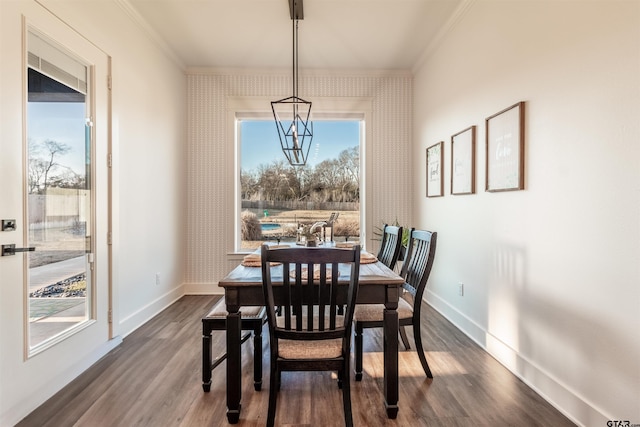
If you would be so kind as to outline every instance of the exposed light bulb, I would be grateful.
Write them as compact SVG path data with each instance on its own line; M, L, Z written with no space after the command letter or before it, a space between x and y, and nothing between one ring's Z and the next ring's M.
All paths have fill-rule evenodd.
M299 158L298 154L300 150L298 136L297 130L295 124L292 124L291 128L292 130L292 137L294 148L293 152L296 162L299 162Z
M294 125L293 128L293 139L294 147L296 150L299 149L299 145L298 134L296 129Z

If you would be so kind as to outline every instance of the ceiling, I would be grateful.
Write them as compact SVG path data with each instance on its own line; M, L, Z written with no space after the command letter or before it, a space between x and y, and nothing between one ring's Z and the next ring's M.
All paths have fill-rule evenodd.
M449 27L467 0L305 0L304 5L304 19L299 22L299 69L342 70L408 70L419 63ZM132 14L171 54L183 67L280 69L292 66L292 21L289 15L288 0L120 0Z

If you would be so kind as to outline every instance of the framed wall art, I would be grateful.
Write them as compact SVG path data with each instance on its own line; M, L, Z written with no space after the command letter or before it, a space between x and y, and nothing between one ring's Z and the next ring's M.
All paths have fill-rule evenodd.
M472 126L460 132L451 137L451 194L456 195L475 194L475 163L476 141L476 126Z
M491 116L486 119L486 191L492 192L518 190L524 190L524 102L519 102Z
M443 188L443 141L442 141L427 148L426 152L427 174L426 182L427 192L427 197L438 197L444 195Z

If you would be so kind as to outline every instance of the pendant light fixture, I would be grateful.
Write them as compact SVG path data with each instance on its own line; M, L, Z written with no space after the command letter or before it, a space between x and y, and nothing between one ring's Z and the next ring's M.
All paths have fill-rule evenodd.
M271 102L272 109L278 132L282 150L291 166L305 166L313 136L313 124L310 120L311 107L312 103L298 97L298 21L304 19L303 6L303 0L288 0L293 27L293 96Z

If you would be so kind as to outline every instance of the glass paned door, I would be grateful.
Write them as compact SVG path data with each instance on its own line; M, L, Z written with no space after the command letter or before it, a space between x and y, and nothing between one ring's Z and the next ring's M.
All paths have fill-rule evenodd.
M28 256L28 332L30 353L43 349L63 338L91 319L92 307L92 193L91 182L92 134L88 93L89 67L57 47L43 36L30 32L28 42L27 162L28 172L26 191L29 246L36 248Z

